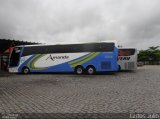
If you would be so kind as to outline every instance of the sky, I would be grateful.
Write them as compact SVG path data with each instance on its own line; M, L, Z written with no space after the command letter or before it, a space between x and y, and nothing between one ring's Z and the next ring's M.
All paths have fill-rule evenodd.
M155 46L160 45L160 0L0 0L0 39L11 39L51 44L58 43L65 43L88 42L116 41L117 41L118 45L122 45L124 47L134 47L140 49L145 49L151 46Z

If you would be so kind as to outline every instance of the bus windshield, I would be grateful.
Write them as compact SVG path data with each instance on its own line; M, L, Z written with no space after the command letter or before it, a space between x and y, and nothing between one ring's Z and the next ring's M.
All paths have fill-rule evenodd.
M9 66L12 67L18 66L20 56L21 48L22 47L15 47L12 52L10 59L10 63Z

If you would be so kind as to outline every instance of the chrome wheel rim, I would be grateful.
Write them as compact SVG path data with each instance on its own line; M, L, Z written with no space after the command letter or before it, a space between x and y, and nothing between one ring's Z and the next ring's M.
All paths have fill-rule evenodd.
M77 68L77 74L82 74L83 71L82 68Z
M89 68L88 71L89 74L93 74L94 73L94 69L93 68Z
M24 72L26 75L29 71L29 69L25 68L24 71Z

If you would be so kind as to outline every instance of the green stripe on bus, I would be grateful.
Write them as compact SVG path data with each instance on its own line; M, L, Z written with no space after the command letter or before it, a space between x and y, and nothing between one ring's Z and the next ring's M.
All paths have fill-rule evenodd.
M101 53L98 52L96 53L82 61L75 64L71 65L71 67L75 67L79 65L81 65L96 57L96 56Z
M42 54L44 55L40 55L38 58L34 59L34 60L31 65L33 69L42 70L46 68L47 67L41 68L36 68L35 66L35 62L47 54Z
M43 57L44 55L38 54L33 57L27 64L28 67L31 69L34 70L35 68L36 70L42 70L46 68L37 68L35 67L35 62L40 59L41 57ZM46 55L46 54L45 55Z
M82 57L74 60L74 61L69 62L68 64L72 65L81 61L89 57L95 53L89 53L89 54Z
M31 66L31 63L34 59L40 55L40 54L36 55L27 63L27 65L31 70L30 64Z

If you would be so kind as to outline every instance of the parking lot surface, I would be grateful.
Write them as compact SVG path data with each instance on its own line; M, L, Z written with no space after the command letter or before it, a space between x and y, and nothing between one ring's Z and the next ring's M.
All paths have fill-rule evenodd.
M0 113L63 113L120 113L135 112L156 113L160 112L160 66L142 66L144 67L139 67L137 71L131 72L122 72L109 74L87 75L61 74L32 74L28 75L16 74L0 74Z

